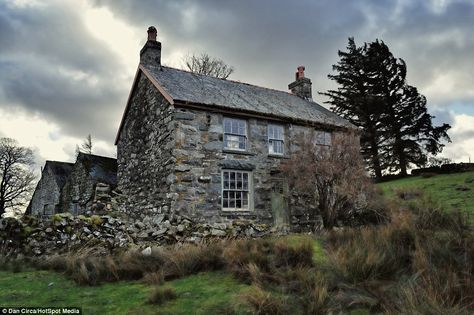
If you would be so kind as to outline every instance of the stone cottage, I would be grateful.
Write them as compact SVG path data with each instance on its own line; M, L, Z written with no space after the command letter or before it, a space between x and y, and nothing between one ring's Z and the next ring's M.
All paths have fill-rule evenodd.
M41 177L36 187L25 214L29 214L44 217L48 217L60 211L61 192L73 168L73 163L54 161L47 160L41 172Z
M267 223L282 224L308 222L312 219L303 208L289 207L285 191L285 182L278 170L279 162L289 157L296 148L295 140L299 135L312 136L317 145L330 146L333 135L355 128L351 124L313 101L311 89L311 80L304 76L304 66L299 66L294 82L289 84L290 93L239 82L195 74L161 65L161 43L156 40L157 30L152 26L148 30L148 39L140 53L140 61L116 138L119 188L127 198L125 207L131 216L141 218L161 213L185 215L204 222L223 222L235 219L249 219Z
M98 202L102 198L109 198L111 192L117 185L117 159L84 153L79 153L70 174L62 190L61 201L61 207L63 212L70 212L74 215L90 213L96 213L102 211L101 207L105 207L105 203Z

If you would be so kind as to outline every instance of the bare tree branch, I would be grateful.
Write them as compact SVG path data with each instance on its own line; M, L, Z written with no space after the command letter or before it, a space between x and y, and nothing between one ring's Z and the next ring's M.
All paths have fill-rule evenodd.
M234 72L234 68L226 64L223 60L209 56L207 53L202 53L199 55L188 55L183 58L184 66L191 72L215 77L219 78L226 79Z
M28 148L19 146L17 142L13 139L7 138L0 138L0 218L8 209L14 212L19 211L18 207L24 206L34 188L35 177L30 167L34 164L33 152Z

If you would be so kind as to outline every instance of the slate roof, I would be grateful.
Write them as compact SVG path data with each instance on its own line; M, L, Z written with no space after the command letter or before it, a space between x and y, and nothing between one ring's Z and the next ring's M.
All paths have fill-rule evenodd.
M94 182L100 182L112 185L117 185L117 159L113 158L83 153L81 152L78 156L77 161L82 163L85 167L89 174L89 175Z
M147 70L171 97L176 102L192 103L223 107L237 111L244 111L273 116L285 119L291 119L348 128L356 128L355 126L317 103L305 100L291 93L257 86L230 80L221 79L204 75L196 74L186 71L163 66L159 67L141 64L140 66Z
M59 188L61 189L64 185L71 172L74 165L73 163L64 162L56 161L51 161L47 160L45 164L45 168L49 168L50 169Z

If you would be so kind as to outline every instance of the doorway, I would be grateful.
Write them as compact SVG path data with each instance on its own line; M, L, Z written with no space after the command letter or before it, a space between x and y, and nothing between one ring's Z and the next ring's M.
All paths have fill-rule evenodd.
M272 179L271 203L272 211L274 222L274 227L279 227L284 226L289 224L289 216L287 207L286 190L287 192L286 184L283 179Z

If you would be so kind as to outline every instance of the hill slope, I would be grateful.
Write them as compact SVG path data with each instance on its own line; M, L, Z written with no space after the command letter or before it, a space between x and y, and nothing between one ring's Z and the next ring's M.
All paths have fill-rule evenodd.
M458 209L471 215L474 215L474 172L441 175L437 175L429 178L424 178L420 176L391 181L377 184L384 192L387 197L395 197L399 191L404 191L411 190L416 191L418 190L429 196L447 210Z

